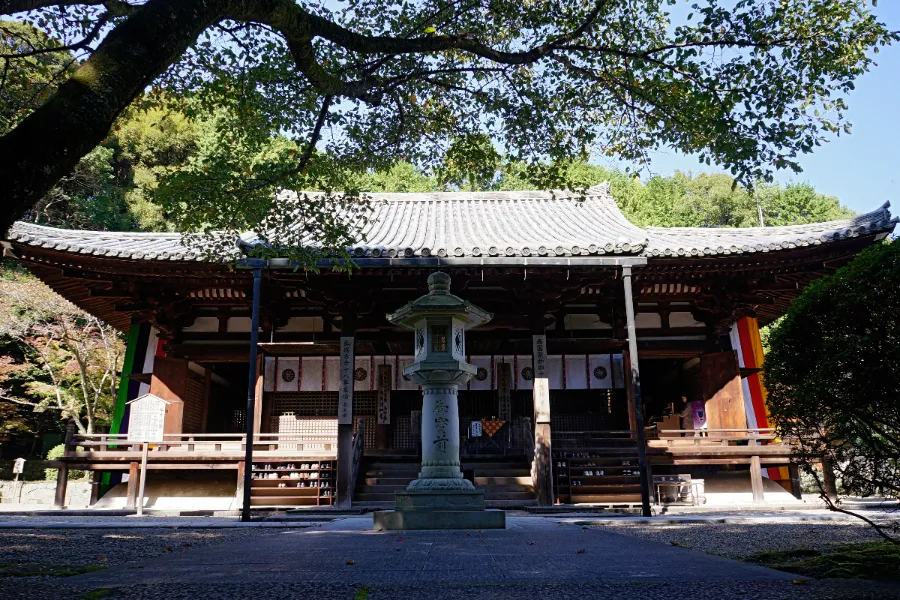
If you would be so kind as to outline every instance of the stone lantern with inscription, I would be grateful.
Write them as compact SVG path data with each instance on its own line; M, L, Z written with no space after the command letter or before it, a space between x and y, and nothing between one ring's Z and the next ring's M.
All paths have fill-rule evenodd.
M410 483L406 491L396 494L396 510L375 512L375 529L505 528L505 515L502 511L485 510L484 493L463 477L460 460L460 439L457 389L477 373L476 367L466 362L465 340L466 330L484 324L493 317L490 313L450 293L450 276L437 271L428 277L429 293L409 303L386 317L390 322L414 330L414 362L404 369L403 374L422 388L423 398L422 421L422 462L418 478Z

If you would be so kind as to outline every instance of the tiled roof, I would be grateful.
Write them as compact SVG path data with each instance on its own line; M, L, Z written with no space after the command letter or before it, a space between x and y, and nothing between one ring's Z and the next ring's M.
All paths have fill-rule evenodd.
M802 225L753 228L671 228L647 227L649 243L643 253L647 257L721 255L774 251L821 244L864 235L891 231L900 219L891 217L889 209L891 203L887 202L875 211L847 219Z
M608 184L589 189L583 196L564 191L548 192L543 191L409 194L370 194L371 214L363 232L366 241L349 249L356 258L400 258L427 257L471 258L486 257L596 256L611 255L653 257L714 255L770 251L824 243L865 234L891 231L899 219L890 217L889 202L876 211L845 220L799 226L752 228L639 228L625 219L610 195ZM130 233L66 230L16 222L7 237L14 243L89 255L127 259L177 261L205 259L183 244L180 233Z

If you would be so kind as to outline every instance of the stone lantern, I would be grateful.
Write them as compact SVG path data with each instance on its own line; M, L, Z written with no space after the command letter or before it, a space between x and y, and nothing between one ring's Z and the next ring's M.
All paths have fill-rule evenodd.
M429 293L409 303L386 317L390 322L414 330L414 362L404 369L404 375L421 386L423 395L422 424L422 462L418 478L410 483L405 492L396 493L396 511L377 511L374 517L375 529L430 529L505 528L505 512L496 510L485 510L484 493L463 477L460 460L460 439L457 389L476 374L477 368L466 362L465 339L466 330L484 324L493 317L490 313L450 293L450 276L438 271L428 277Z

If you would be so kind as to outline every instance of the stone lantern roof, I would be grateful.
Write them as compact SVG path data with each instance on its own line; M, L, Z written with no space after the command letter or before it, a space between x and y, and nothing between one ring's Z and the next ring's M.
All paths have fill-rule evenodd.
M387 320L391 323L412 329L416 329L416 324L424 318L435 317L452 317L464 322L466 330L489 322L493 318L492 314L457 296L450 293L450 276L442 272L435 272L430 275L427 280L429 292L415 300L405 305L393 313L387 315Z

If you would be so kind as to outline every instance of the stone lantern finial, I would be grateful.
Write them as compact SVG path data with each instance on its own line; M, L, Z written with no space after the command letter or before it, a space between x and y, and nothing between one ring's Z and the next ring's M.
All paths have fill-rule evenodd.
M435 272L430 275L427 280L430 295L441 294L450 294L450 285L451 279L449 275L443 272Z

